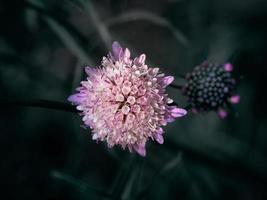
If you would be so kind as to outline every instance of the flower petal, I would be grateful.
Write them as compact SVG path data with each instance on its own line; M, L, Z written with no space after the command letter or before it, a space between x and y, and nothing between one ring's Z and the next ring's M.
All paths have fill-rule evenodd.
M146 156L146 150L144 145L138 144L140 145L137 144L133 146L136 152L140 155L144 157Z
M129 49L127 48L125 48L124 53L124 57L126 58L130 58L130 56L131 54Z
M118 61L121 53L123 49L122 48L120 44L116 41L114 41L112 45L112 56L113 56L115 61Z
M236 104L240 102L240 96L239 95L235 95L231 97L230 97L229 101L231 102L229 103Z
M223 119L227 117L227 112L223 109L219 109L218 112L219 117L222 119Z
M161 136L164 132L162 128L160 127L156 130L157 134L161 134Z
M169 123L173 122L174 120L175 122L175 118L171 116L167 116L166 118L165 116L165 120Z
M68 101L73 102L71 103L77 104L81 103L81 101L85 98L78 95L80 94L74 94L68 97Z
M187 111L184 109L175 107L175 109L174 107L171 111L171 116L176 117L174 118L178 117L181 117L187 114Z
M145 54L141 54L139 57L139 62L142 64L144 64L146 59L146 55Z
M164 139L162 135L160 134L156 134L154 137L154 138L159 144L163 144L164 143Z
M163 86L167 86L171 84L174 80L174 77L172 76L167 76L163 78L162 81Z
M224 70L229 72L233 71L233 65L231 63L227 63L225 64L224 65Z
M88 75L92 75L95 71L95 69L89 66L86 66L85 69L86 74Z

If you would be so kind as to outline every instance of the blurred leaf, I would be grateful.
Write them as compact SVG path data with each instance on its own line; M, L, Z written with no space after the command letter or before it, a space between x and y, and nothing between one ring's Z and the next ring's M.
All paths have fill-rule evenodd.
M168 144L166 147L173 150L181 150L186 155L192 159L196 161L202 162L214 167L218 168L223 173L228 174L233 173L240 172L244 173L248 175L252 178L257 180L263 183L267 183L267 177L266 168L267 164L266 159L262 156L257 151L253 151L250 147L240 141L228 138L228 140L222 143L227 144L226 149L223 149L213 144L209 146L206 144L203 146L191 145L195 143L188 141L179 140L181 141L177 141L167 140ZM236 149L233 151L226 150L232 148ZM222 141L217 141L218 143Z
M175 172L175 169L181 161L182 159L182 153L180 152L178 152L176 156L160 168L156 171L150 181L147 186L142 189L142 190L138 195L139 198L143 198L146 194L149 194L149 190L152 190L153 186L153 185L158 177L161 175L163 175L169 172L172 173L169 171L174 170Z
M137 196L140 188L142 187L141 177L143 168L144 159L139 157L138 157L134 167L133 171L126 184L125 185L124 190L122 193L122 199L136 199Z
M15 67L23 66L23 68L19 68L26 71L29 77L33 79L34 80L41 80L42 76L49 77L51 83L52 81L62 84L62 82L57 76L49 71L44 67L40 66L38 66L32 62L31 62L25 58L20 56L15 52L4 52L0 51L0 63L6 64L12 67L14 66ZM6 65L0 65L1 67Z
M84 192L91 192L101 197L110 197L110 194L104 190L101 190L88 185L88 184L71 176L61 172L57 171L53 171L52 170L51 175L53 178L61 180L66 182L72 185L78 189L79 191Z
M86 52L83 48L76 40L72 35L69 30L77 35L84 40L84 39L78 31L69 24L68 24L52 13L45 9L45 7L42 2L38 1L37 2L29 0L26 3L27 8L36 10L46 22L48 25L61 40L63 43L69 50L71 52L78 58L80 62L85 64L92 65L94 64Z
M27 25L31 31L32 31L36 30L38 25L37 22L38 19L37 18L38 16L36 11L35 10L27 9L25 11L25 20Z
M114 183L112 187L112 197L115 199L121 199L121 198L124 192L127 197L130 194L131 186L134 180L133 174L135 173L135 169L137 165L136 161L138 160L137 155L133 155L130 157L130 161L124 166L122 168L118 175L117 179L114 182Z
M78 45L78 44L75 40L66 29L57 22L51 18L47 17L44 18L44 19L50 27L58 36L68 49L79 59L81 63L93 63L90 59L86 52L84 51L82 47Z
M129 11L129 12L122 14L116 17L110 19L105 22L106 26L109 27L116 25L133 21L144 20L142 21L147 21L156 25L166 28L171 31L177 41L178 42L186 47L188 46L188 41L187 39L182 32L172 25L170 22L163 18L152 13L145 11Z
M111 48L110 47L112 43L112 37L108 29L105 25L101 20L99 16L98 17L97 8L96 10L93 4L90 0L89 1L79 0L73 0L75 4L78 4L79 8L85 12L87 14L88 18L91 22L92 23L89 25L93 25L97 34L101 39L105 46L106 51L107 50Z

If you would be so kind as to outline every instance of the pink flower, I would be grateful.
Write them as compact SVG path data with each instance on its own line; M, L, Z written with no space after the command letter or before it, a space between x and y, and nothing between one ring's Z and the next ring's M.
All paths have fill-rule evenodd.
M84 124L92 129L92 136L93 140L102 141L106 141L109 148L119 144L124 150L127 146L130 151L134 150L142 156L146 155L145 145L149 138L156 141L161 144L164 142L163 135L164 132L161 126L166 126L168 122L173 122L175 118L184 116L187 112L186 110L169 105L172 101L165 92L165 88L175 79L171 76L165 76L163 73L159 72L159 68L150 68L145 63L146 56L143 54L133 60L131 59L129 49L123 49L118 42L114 42L112 46L112 51L107 57L103 57L101 66L97 68L86 67L85 70L88 76L86 80L81 82L81 86L77 89L78 93L70 96L68 100L75 104L83 117Z

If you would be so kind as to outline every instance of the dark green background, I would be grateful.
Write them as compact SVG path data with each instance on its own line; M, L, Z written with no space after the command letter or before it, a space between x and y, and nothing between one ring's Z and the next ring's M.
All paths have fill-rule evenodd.
M8 1L0 0L0 145L1 158L0 169L0 199L76 199L151 199L156 200L167 199L210 200L219 199L262 200L267 199L267 145L266 90L267 4L265 0L120 0L97 0L93 1L71 0L30 0L26 1L18 0ZM117 148L109 149L102 143L97 144L91 140L90 131L80 127L81 119L77 114L62 110L23 106L21 102L28 105L35 99L53 100L67 103L66 99L85 76L83 69L84 65L96 66L108 51L113 40L119 41L122 45L131 48L133 56L145 52L150 65L159 67L165 72L176 77L175 84L182 84L183 80L178 75L188 73L196 65L207 59L216 62L231 61L235 68L235 75L238 80L238 92L241 96L241 101L225 120L220 120L215 113L191 114L177 120L166 127L165 142L162 146L150 141L147 147L147 157L143 158ZM170 87L168 91L180 106L186 106L185 98L181 96L180 91Z

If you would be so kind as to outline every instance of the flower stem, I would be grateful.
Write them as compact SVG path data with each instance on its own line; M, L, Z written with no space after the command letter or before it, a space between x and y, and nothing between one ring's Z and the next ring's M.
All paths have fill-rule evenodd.
M78 112L75 107L68 103L56 101L47 100L39 99L19 99L21 100L13 99L7 99L1 98L0 101L0 105L3 106L9 105L16 106L35 107L45 108L59 110L76 113Z
M85 182L65 173L59 171L53 170L50 174L52 178L53 178L56 180L63 181L68 184L74 187L82 192L94 193L96 195L100 197L110 198L112 196L108 193L110 192L104 191L106 190L96 188L89 185Z

